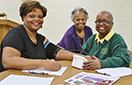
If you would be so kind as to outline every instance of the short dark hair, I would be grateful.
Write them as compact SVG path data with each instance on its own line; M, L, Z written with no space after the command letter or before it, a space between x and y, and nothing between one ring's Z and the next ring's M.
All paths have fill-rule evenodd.
M26 2L22 3L19 10L21 18L23 21L23 16L25 16L29 13L31 12L36 8L41 9L43 14L43 18L44 16L45 18L47 11L48 10L37 1L24 1Z
M100 13L108 13L110 16L112 23L113 21L113 16L110 12L106 11L103 11L99 12L96 18L97 18Z

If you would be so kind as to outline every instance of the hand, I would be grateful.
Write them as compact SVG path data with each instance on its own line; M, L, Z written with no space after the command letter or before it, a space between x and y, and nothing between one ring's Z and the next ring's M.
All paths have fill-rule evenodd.
M45 60L45 62L43 68L48 69L46 70L56 71L60 69L61 69L61 64L60 64L54 60Z
M84 64L83 68L89 70L93 70L101 68L101 64L98 58L94 56L91 56L95 59L93 60L94 59L84 62Z

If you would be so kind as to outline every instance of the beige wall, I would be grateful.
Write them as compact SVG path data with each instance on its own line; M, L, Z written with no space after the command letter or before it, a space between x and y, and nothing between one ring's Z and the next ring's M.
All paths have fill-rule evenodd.
M71 11L76 7L79 6L83 7L87 10L89 14L89 18L87 22L87 26L88 25L92 28L94 33L96 33L94 20L95 21L96 14L103 10L106 10L112 13L114 18L114 23L113 30L118 33L122 35L127 44L129 49L132 51L132 0L36 0L38 1L48 9L48 13L45 19L44 20L43 28L39 30L39 34L40 33L44 35L52 42L56 44L63 36L65 32L73 23L70 18ZM0 0L0 13L5 12L7 13L8 17L8 19L15 21L19 23L23 23L20 18L19 15L19 7L22 1L25 1L23 0L12 0L14 1L6 0Z

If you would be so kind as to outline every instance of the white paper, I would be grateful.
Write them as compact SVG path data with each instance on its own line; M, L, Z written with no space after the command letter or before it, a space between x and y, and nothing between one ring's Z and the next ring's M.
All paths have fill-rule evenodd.
M22 72L37 73L49 75L53 75L62 76L62 75L67 68L68 67L61 67L61 69L57 71L50 71L43 68L41 68L30 70L22 70Z
M119 67L115 68L109 68L99 69L95 71L101 73L105 74L109 74L111 76L116 76L121 77L129 75L132 75L132 69L125 67Z
M50 85L54 78L55 77L46 77L48 78L44 77L37 77L29 76L15 75L12 74L10 75L4 79L0 82L0 85Z

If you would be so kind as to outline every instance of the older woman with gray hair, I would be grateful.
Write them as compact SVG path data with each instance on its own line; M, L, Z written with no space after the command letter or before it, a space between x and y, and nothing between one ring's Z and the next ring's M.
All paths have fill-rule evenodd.
M64 35L64 37L62 39L57 45L66 49L67 50L77 53L78 53L82 50L82 46L93 33L91 28L88 26L86 26L86 23L88 18L88 14L86 10L85 9L81 7L78 7L74 9L71 13L71 18L74 24L75 25L73 25L68 29Z

